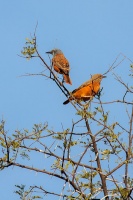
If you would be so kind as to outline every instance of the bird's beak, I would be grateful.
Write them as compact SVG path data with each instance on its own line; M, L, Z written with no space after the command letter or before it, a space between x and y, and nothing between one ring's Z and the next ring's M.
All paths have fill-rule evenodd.
M102 78L106 78L108 76L104 76L103 74Z
M47 52L44 53L51 54L52 54L52 51L49 51Z

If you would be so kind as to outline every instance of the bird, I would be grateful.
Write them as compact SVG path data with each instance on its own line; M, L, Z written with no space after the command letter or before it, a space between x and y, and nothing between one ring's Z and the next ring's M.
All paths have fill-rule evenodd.
M81 86L74 90L72 92L69 98L63 103L64 105L69 103L72 100L83 101L87 101L91 99L99 92L100 88L100 84L103 78L107 77L101 74L95 74L90 77L92 78L81 85Z
M52 65L54 69L57 73L62 74L64 79L66 83L72 85L72 82L69 76L70 66L68 61L65 57L63 53L60 49L54 49L45 53L52 54L53 56L52 61Z

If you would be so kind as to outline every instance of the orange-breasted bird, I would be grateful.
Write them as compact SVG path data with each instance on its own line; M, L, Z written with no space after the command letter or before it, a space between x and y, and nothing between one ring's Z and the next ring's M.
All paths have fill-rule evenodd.
M58 73L63 75L65 82L72 85L72 82L69 76L70 67L69 64L68 60L66 59L63 53L60 49L54 49L48 52L45 52L53 55L52 61L52 65L55 71Z
M98 92L100 89L100 84L103 78L107 77L101 74L94 74L94 75L90 77L92 78L81 85L81 86L74 90L72 92L71 96L63 103L64 105L68 103L72 100L74 100L81 101L79 100L85 101L89 100L95 96Z

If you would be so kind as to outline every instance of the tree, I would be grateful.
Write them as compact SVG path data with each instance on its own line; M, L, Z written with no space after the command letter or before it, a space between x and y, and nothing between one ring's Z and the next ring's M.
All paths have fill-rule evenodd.
M133 87L124 82L115 72L116 69L121 66L126 59L130 64L129 68L130 70L129 77L133 78L133 68L132 61L124 55L120 53L113 63L105 73L106 74L113 72L113 76L116 80L124 89L124 93L120 94L118 99L109 102L105 102L101 99L104 97L102 88L94 99L86 103L71 101L71 105L75 108L76 113L79 117L79 119L72 122L69 128L65 129L62 124L62 131L55 132L54 130L49 129L48 123L34 125L31 133L26 129L23 131L17 131L10 138L5 129L5 124L4 120L1 121L0 130L0 146L2 154L0 161L0 166L1 170L13 166L37 172L42 174L42 177L48 176L54 178L52 187L50 191L40 185L32 185L27 190L25 185L16 185L16 192L20 198L24 200L41 198L45 199L45 195L51 195L52 199L58 197L61 199L84 199L84 200L100 198L101 199L133 199L132 194L133 186L132 163L133 159L132 146L133 103L130 96L133 94ZM44 76L52 80L67 98L71 95L71 94L57 76L50 65L48 65L40 54L37 46L36 33L33 38L27 39L26 44L22 52L24 58L29 59L39 59L42 63L46 71L42 73L34 74L26 74L26 76ZM114 109L109 110L109 105L113 105L117 103L125 113L123 117L125 121L126 126L117 120L115 121L110 119L111 113L116 114ZM33 153L41 159L47 160L47 166L45 169L34 167L34 158L30 158ZM54 185L59 181L62 187L57 192L54 188ZM22 159L27 159L26 164L22 164Z

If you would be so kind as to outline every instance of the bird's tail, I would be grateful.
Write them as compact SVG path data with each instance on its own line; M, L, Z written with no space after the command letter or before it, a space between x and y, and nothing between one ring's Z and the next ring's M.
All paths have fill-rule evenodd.
M65 105L69 103L69 99L68 99L64 102L62 103Z
M64 76L63 74L65 82L71 85L72 85L72 82L69 76L69 75L64 74Z

